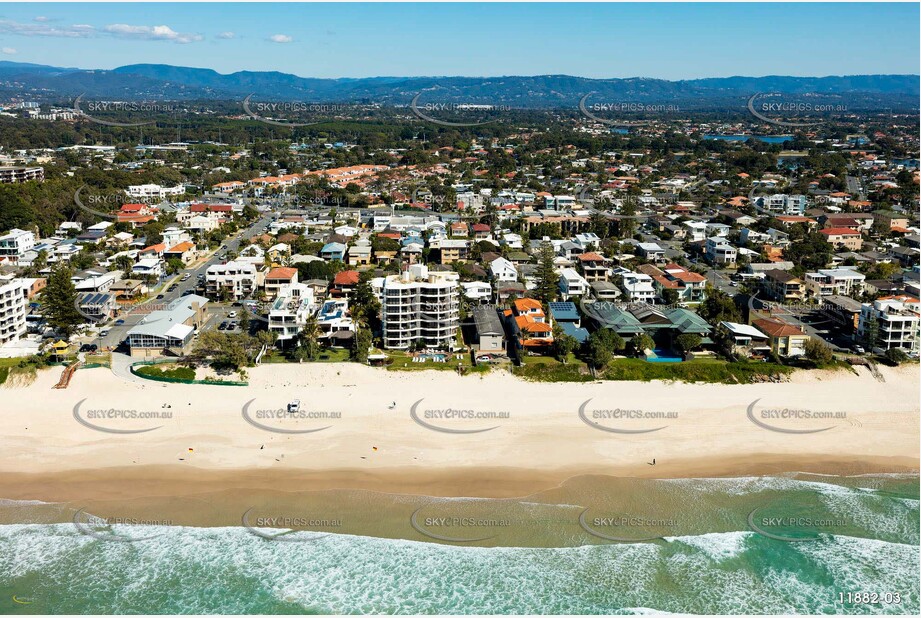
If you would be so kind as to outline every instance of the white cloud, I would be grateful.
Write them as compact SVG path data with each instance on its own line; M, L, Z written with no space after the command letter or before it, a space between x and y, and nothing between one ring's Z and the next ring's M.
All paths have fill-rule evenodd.
M33 21L42 23L50 21L49 17L43 16L36 16L33 20Z
M0 20L0 33L11 34L30 37L34 36L45 37L74 38L86 38L94 34L95 30L92 26L80 25L56 27L42 22L25 24L9 20Z
M3 47L0 51L4 54L8 55L12 55L17 53L17 51L15 48L7 47Z
M227 32L222 32L216 36L218 37L216 38L223 39L234 39L236 35L234 34L236 33L229 31L225 31Z
M276 43L290 43L294 40L291 36L282 34L276 34L269 37L269 40Z
M154 26L139 26L124 24L112 24L107 26L103 30L108 33L121 38L149 40L165 40L184 44L203 40L203 35L183 33L179 33L164 25Z

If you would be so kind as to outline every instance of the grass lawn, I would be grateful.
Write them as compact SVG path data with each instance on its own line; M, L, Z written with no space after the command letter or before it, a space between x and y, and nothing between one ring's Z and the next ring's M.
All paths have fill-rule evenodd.
M85 359L86 364L100 364L109 365L110 363L111 355L108 353L102 353L98 354L86 354Z
M525 379L535 381L562 382L579 382L592 381L593 378L585 363L570 354L565 364L550 356L522 356L522 366L513 368L511 373Z
M602 371L598 372L598 379L625 381L646 381L655 380L735 384L756 382L768 379L775 379L792 372L794 368L775 364L750 362L732 363L716 358L703 358L677 363L651 363L636 358L619 358L614 360ZM523 357L523 366L512 369L514 374L528 380L554 382L586 382L594 379L584 363L571 355L566 364L561 363L550 357Z
M642 359L617 359L609 364L600 375L605 379L612 380L647 381L652 380L674 380L686 382L723 383L729 384L756 382L766 378L777 378L792 372L793 368L771 363L753 362L729 362L718 359L699 359L677 363L648 363Z
M427 370L431 369L438 370L449 370L456 371L458 367L463 367L468 371L472 369L469 357L466 353L459 353L460 359L455 358L456 354L448 354L449 358L444 362L435 362L431 359L424 362L412 362L412 355L404 352L389 351L387 353L393 362L386 366L388 370L403 371Z
M168 378L186 380L195 380L195 370L191 368L177 365L167 365L157 366L151 365L149 366L143 366L136 369L136 373L147 376Z
M331 348L327 349L322 349L317 357L314 361L304 361L307 362L348 362L350 359L350 350L342 348ZM283 354L277 351L272 351L265 354L261 361L262 364L285 363L292 363L297 361L291 361Z

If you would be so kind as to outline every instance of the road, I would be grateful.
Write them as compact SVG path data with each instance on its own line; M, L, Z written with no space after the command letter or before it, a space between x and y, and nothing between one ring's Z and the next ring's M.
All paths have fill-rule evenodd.
M153 294L151 299L139 305L120 318L125 322L117 326L113 323L105 326L109 331L106 336L97 338L94 342L101 348L116 348L121 344L131 329L152 311L165 308L169 303L180 297L186 292L197 287L199 274L204 274L208 267L224 262L219 256L226 251L238 251L242 240L246 240L263 233L263 229L273 218L273 212L264 213L256 222L236 235L225 239L223 245L213 252L204 260L197 263L194 267L183 271L167 280L161 285L159 294ZM208 311L218 314L226 314L231 309L216 305ZM173 281L179 286L172 292L165 291ZM179 280L184 273L188 273L192 276L185 281ZM164 298L157 298L160 294Z
M859 178L852 176L846 176L847 192L853 196L857 200L863 201L866 199L866 195L862 187L862 184Z

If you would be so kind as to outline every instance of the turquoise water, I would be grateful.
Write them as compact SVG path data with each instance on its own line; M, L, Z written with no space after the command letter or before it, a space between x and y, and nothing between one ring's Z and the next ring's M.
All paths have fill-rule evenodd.
M716 532L669 536L651 542L586 544L555 548L473 547L335 534L307 543L285 543L258 538L241 528L162 527L158 539L133 543L107 542L84 536L68 524L12 524L0 526L0 612L12 614L69 613L424 613L492 613L627 614L653 611L693 613L868 613L917 614L919 609L919 510L917 477L799 477L643 481L663 495L701 495L717 506L694 514L695 525L708 518ZM840 534L810 529L808 542L779 542L737 524L753 504L765 504L765 513L812 503L821 505L824 514L848 519ZM902 604L847 606L837 602L839 591L898 592Z
M647 362L658 363L665 363L682 362L683 358L666 349L654 348L652 356L645 359Z

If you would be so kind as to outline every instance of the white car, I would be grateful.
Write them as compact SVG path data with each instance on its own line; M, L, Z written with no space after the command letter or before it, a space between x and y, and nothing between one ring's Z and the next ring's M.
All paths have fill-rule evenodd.
M228 315L228 317L232 319L237 317L237 312L235 311L231 311Z

